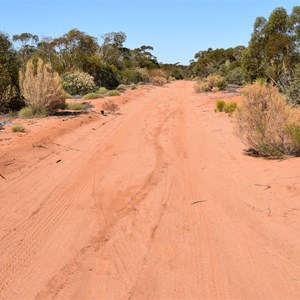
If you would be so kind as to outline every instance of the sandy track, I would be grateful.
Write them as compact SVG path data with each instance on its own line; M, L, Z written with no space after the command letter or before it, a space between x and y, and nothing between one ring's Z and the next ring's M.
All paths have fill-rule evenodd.
M61 147L44 155L42 160L28 165L20 175L17 171L0 183L0 294L3 299L150 299L300 299L300 218L300 160L269 161L243 155L244 147L232 133L233 127L227 115L213 113L214 103L207 95L194 94L192 82L177 82L162 88L154 88L122 106L122 115L105 119L99 117L53 140Z

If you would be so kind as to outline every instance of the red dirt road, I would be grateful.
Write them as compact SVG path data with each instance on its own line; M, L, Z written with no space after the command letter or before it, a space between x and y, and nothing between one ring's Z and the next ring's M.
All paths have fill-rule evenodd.
M0 172L5 178L0 177L0 296L4 299L238 299L300 299L300 159L296 158L278 161L250 157L243 154L245 147L234 134L231 118L221 113L214 113L214 101L210 97L226 97L220 93L211 96L193 93L193 82L182 81L136 93L121 108L121 115L105 117L99 115L83 116L61 123L53 119L54 127L46 130L34 126L27 135L16 136L15 141L23 142L23 147L1 142Z

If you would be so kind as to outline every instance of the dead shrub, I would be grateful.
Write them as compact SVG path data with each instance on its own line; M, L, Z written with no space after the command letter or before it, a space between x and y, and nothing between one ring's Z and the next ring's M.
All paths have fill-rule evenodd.
M263 85L256 83L246 88L245 97L241 108L237 109L236 118L236 124L237 132L241 138L245 141L247 145L259 155L264 156L279 157L285 154L299 155L300 149L300 120L298 111L290 109L286 104L286 100L279 92L276 87L269 85Z
M212 74L197 82L194 88L197 93L210 92L216 92L220 90L224 90L225 89L227 85L224 77L217 74Z
M36 69L31 59L27 63L25 72L20 72L20 88L25 100L26 105L31 109L34 114L46 113L48 114L53 113L56 109L64 107L65 100L64 93L60 78L58 73L52 71L50 64L43 63L42 59L38 59Z
M156 85L160 86L165 84L168 83L167 79L165 77L159 76L154 76L150 78L150 82L154 85Z
M203 81L199 81L195 84L194 88L196 93L200 93L209 92L210 90L210 86L208 82Z
M120 110L119 106L115 103L112 101L111 100L104 102L102 105L102 109L107 112L112 114L115 113Z

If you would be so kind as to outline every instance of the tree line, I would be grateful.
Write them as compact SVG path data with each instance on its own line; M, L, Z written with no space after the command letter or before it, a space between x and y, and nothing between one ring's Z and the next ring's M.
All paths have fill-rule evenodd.
M156 73L150 71L161 70L159 74L163 74L167 78L181 79L185 78L188 71L188 67L177 64L163 64L158 62L156 57L152 53L153 47L146 44L134 49L130 49L124 46L127 37L124 32L112 32L105 34L99 39L77 29L73 29L58 38L45 37L45 39L31 33L24 33L13 35L11 39L6 33L0 33L0 111L4 111L8 109L16 109L22 105L22 95L20 94L19 77L19 70L24 70L27 62L31 59L36 65L39 59L41 59L63 78L65 74L75 73L79 71L92 76L95 86L111 89L116 87L121 83L127 84L136 83L147 80L147 75Z
M279 7L273 10L268 19L264 17L257 17L254 23L253 30L248 47L238 46L234 48L224 49L209 49L205 51L200 51L195 54L194 60L190 63L190 68L194 76L201 78L214 74L218 74L224 76L227 82L233 84L240 84L253 82L258 79L262 79L275 85L281 92L286 94L289 102L293 105L300 105L300 6L295 6L289 15L284 7Z
M27 62L31 60L36 63L41 59L63 78L74 78L78 71L91 77L95 86L113 89L121 83L128 84L149 81L151 76L156 79L152 82L164 83L168 79L180 79L196 77L202 79L212 75L222 76L227 83L240 85L256 81L258 79L270 82L286 95L290 105L300 105L300 6L295 6L289 15L283 7L278 7L270 14L269 18L259 17L255 20L251 37L248 46L238 46L226 49L209 49L197 52L188 67L178 64L161 64L153 54L153 46L143 45L134 49L130 49L124 46L127 38L125 32L112 32L105 34L99 39L77 29L73 29L58 38L42 38L31 33L23 33L14 35L10 37L4 33L0 33L0 111L6 111L10 109L16 109L24 104L19 85L19 71L24 69Z

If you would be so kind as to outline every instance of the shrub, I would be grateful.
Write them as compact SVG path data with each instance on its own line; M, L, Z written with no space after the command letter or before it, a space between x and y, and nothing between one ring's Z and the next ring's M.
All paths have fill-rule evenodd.
M137 89L137 85L135 83L131 83L130 88L133 89Z
M107 92L107 96L120 96L120 92L116 90L111 90Z
M214 87L210 90L214 93L219 91L219 88L217 87Z
M63 82L63 87L66 92L71 94L72 95L83 95L88 93L95 92L97 89L92 76L87 73L80 71L73 71L75 72L70 72L66 73L62 76Z
M202 80L198 81L195 86L195 90L197 93L208 92L212 91L223 90L225 89L227 85L225 81L224 77L217 74L211 74Z
M70 110L84 110L86 109L86 105L85 105L81 103L71 102L66 102L65 105L65 109Z
M119 110L119 106L112 101L111 100L104 102L102 105L102 109L107 112L112 113L114 113L118 111Z
M90 100L95 99L104 98L104 95L100 93L88 93L90 94L86 94L83 98L85 100Z
M116 89L121 92L125 91L127 89L126 85L122 84L120 84Z
M107 93L107 89L105 87L101 87L98 89L98 93L102 94L106 94Z
M19 124L16 124L12 126L11 129L13 132L25 132L25 128L24 126Z
M229 114L230 116L237 108L237 103L235 102L229 102L231 103L226 103L224 107L224 112Z
M244 81L244 77L243 70L241 67L237 67L232 70L229 71L225 78L227 83L231 84L242 85Z
M210 90L210 86L208 82L203 81L199 81L195 84L194 88L196 93L200 93L209 92Z
M216 103L216 107L217 111L222 112L224 110L225 102L226 101L221 100L217 100Z
M18 72L20 64L17 56L17 52L13 48L13 46L6 34L0 32L0 112L7 112L8 108L19 109L20 105L24 105L24 104L21 98L18 83Z
M219 90L223 90L225 89L227 85L224 77L220 75L216 74L211 74L205 78L205 81L209 83L211 89L215 87L219 88Z
M73 96L68 93L64 91L63 92L63 97L66 99L71 99L72 97Z
M21 118L32 118L34 115L33 110L29 107L25 107L23 108L18 112L18 116Z
M126 69L120 73L121 80L124 84L137 83L144 80L144 78L143 73L138 70L134 69Z
M268 85L261 85L259 82L247 87L246 99L243 103L242 108L237 110L236 117L237 132L250 147L259 155L264 156L280 157L284 154L288 154L299 155L300 149L300 145L299 141L300 133L299 127L300 122L299 111L294 109L289 109L284 98L275 87Z
M154 76L150 78L150 80L151 84L159 86L163 85L169 82L167 80L165 77L159 76Z
M65 100L63 94L63 90L60 77L57 73L52 71L50 64L45 64L40 58L37 63L36 70L32 60L29 60L26 65L26 72L20 72L20 88L25 100L26 105L31 108L34 114L47 114L52 113L58 108L64 106Z

